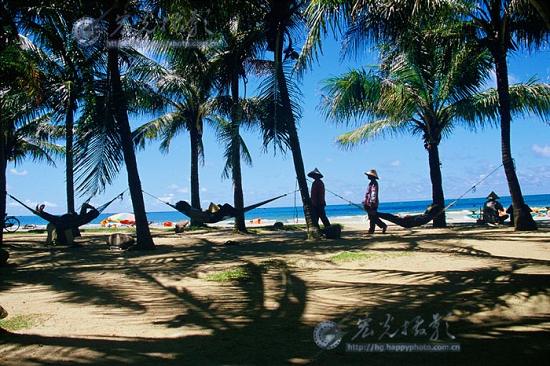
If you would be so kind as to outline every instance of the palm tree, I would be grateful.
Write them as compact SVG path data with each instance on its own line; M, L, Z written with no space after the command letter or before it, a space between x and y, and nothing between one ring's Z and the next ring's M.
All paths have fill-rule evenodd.
M155 247L149 228L143 197L142 188L138 170L131 130L128 118L128 100L121 81L120 56L120 52L117 43L121 38L121 28L118 23L118 20L125 15L127 2L124 0L117 1L110 7L110 12L105 16L110 43L111 41L114 45L107 48L107 74L108 86L107 111L112 117L115 123L121 145L128 178L128 184L136 222L136 249L154 249Z
M247 74L251 64L255 62L259 54L259 45L262 35L261 30L258 26L255 17L257 10L254 5L247 2L241 2L238 8L233 8L227 15L231 18L218 28L219 38L219 46L212 48L211 53L216 82L220 96L220 100L224 100L229 108L229 124L222 121L217 125L220 138L225 141L230 151L226 151L226 158L230 159L226 165L226 169L230 168L234 194L234 207L240 212L235 218L235 231L246 233L246 228L243 209L244 205L244 197L242 183L241 156L246 159L249 155L244 145L239 130L244 118L241 101L240 82L244 81L246 86ZM224 169L224 176L228 177L228 171Z
M311 200L309 194L299 139L296 120L299 116L299 109L295 101L290 99L293 91L289 67L291 60L295 60L299 56L293 47L293 38L301 29L303 19L302 15L306 2L297 0L267 0L262 3L265 12L264 21L265 38L267 45L267 50L273 52L273 71L271 76L267 79L262 88L262 97L266 102L271 101L274 120L267 136L278 134L277 129L284 131L287 136L286 142L291 150L299 189L301 195L305 218L309 237L318 236L318 231L312 220L311 211Z
M215 112L212 94L212 77L210 68L207 61L200 52L193 52L196 62L187 63L188 57L183 66L181 61L172 63L173 69L163 74L157 82L158 92L165 104L171 107L171 111L139 127L134 133L134 139L136 146L143 147L146 139L162 139L160 147L163 152L168 152L173 139L178 133L184 130L189 132L190 142L191 170L190 174L191 180L191 206L201 210L199 183L199 159L204 155L202 139L204 120L208 118ZM190 225L197 226L202 223L192 221Z
M516 173L511 151L510 128L512 112L507 59L508 53L516 50L520 47L535 48L539 46L550 39L550 29L546 26L544 18L530 0L480 0L475 2L467 2L460 13L467 15L466 29L473 35L480 45L491 53L495 67L499 106L501 138L502 161L507 179L514 211L514 224L516 230L536 230L537 226L524 201L519 181Z
M425 148L428 152L433 203L445 207L440 164L439 145L442 138L450 135L456 124L462 122L474 127L495 117L498 105L494 97L494 90L478 92L491 71L492 62L488 52L479 52L476 45L468 44L458 45L441 38L422 35L415 39L413 46L404 51L382 47L382 64L376 71L353 70L342 76L330 79L326 83L325 89L328 95L323 106L328 117L338 121L348 122L354 118L367 118L368 122L357 129L339 137L338 141L346 147L382 135L396 133L409 133L421 135ZM514 110L519 113L534 111L542 116L550 112L550 85L532 83L514 86ZM446 225L444 212L434 219L434 227L442 227Z
M90 92L91 79L103 54L102 49L89 47L84 54L71 33L71 25L77 17L73 10L60 13L58 9L52 12L48 9L40 9L37 16L22 20L22 29L32 33L32 41L37 46L33 48L33 53L39 66L47 77L50 99L49 103L54 113L53 118L64 120L65 128L65 160L67 207L67 213L75 212L74 161L74 124L75 114L78 109L78 103L83 101L86 94Z
M445 0L421 2L414 0L359 1L355 0L312 0L308 10L308 18L311 29L300 64L308 66L320 48L321 35L326 32L329 24L334 28L338 27L342 21L347 22L346 39L357 49L364 41L379 40L394 41L406 45L407 31L411 23L433 18L434 13L443 12L459 21L459 26L454 29L463 37L470 37L476 40L480 46L491 53L496 70L500 120L502 160L513 204L516 230L533 230L537 227L525 204L511 154L510 131L511 113L507 58L508 53L516 50L520 47L536 48L548 40L549 32L545 18L548 10L548 6L541 6L542 2L533 0L467 0L460 2ZM445 29L443 22L440 26Z

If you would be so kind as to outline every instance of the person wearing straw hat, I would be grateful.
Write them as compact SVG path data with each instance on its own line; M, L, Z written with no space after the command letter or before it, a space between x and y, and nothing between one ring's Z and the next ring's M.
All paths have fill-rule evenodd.
M319 220L320 218L325 228L330 227L330 223L326 215L325 206L326 206L325 197L325 188L324 184L321 179L323 176L319 170L316 167L314 170L308 173L308 177L314 179L311 189L312 212L312 216L313 224L317 227L319 227Z
M369 220L369 234L373 234L377 225L382 229L382 233L385 233L387 229L387 225L382 221L380 219L377 211L379 203L379 189L377 180L379 179L377 172L373 168L367 172L363 173L368 177L370 181L365 195L365 199L363 203L364 209L367 211Z
M487 196L487 200L483 207L483 219L485 223L492 224L503 224L505 220L509 217L501 203L497 201L500 197L493 191Z

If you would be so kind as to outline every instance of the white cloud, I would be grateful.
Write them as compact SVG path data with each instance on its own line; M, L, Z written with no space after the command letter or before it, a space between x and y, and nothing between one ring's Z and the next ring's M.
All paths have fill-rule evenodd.
M176 184L172 184L168 186L168 189L176 191L178 193L188 193L189 191L188 187L182 187Z
M540 145L536 144L532 146L532 149L536 155L543 157L550 157L550 146L548 145L542 146L538 146Z
M162 201L169 202L173 201L174 195L173 193L170 193L166 194L158 198Z
M401 163L400 160L394 160L396 161L392 161L390 164L391 166L396 167L400 166Z
M25 176L29 173L28 172L27 170L19 171L17 169L13 168L9 170L11 171L10 172L14 175L21 176Z
M44 204L46 207L46 211L48 207L51 208L59 207L58 206L58 204L52 202L46 201L40 201L40 202L29 200L31 199L27 199L23 202L25 202L25 204L33 208L37 205L40 204Z
M209 190L205 187L204 187L202 188L201 189L202 192L206 192Z

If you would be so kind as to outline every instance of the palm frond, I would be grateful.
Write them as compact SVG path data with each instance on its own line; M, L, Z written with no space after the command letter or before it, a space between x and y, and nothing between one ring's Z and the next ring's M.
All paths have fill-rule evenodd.
M340 135L337 139L337 143L344 148L351 148L357 145L379 137L383 137L405 133L407 129L416 127L409 121L395 121L383 119L367 123L356 129L347 133Z

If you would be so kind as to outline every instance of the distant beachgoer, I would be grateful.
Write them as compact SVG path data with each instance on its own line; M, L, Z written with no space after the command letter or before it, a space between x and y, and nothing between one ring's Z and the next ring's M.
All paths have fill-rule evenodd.
M483 222L491 224L503 224L504 222L509 216L504 209L503 205L497 200L500 198L496 193L492 191L488 196L486 201L483 207Z
M326 215L325 206L326 208L325 193L325 188L324 184L321 179L323 176L316 167L314 170L308 173L308 177L311 177L314 181L311 188L312 215L313 224L317 227L319 227L319 220L320 218L325 228L330 227L330 223Z
M369 220L369 234L375 233L374 232L377 224L382 230L382 233L385 233L387 229L387 225L383 222L380 219L377 211L379 203L379 188L377 180L379 179L376 170L372 169L364 174L369 178L370 182L368 186L367 190L363 204L364 209L367 211Z

